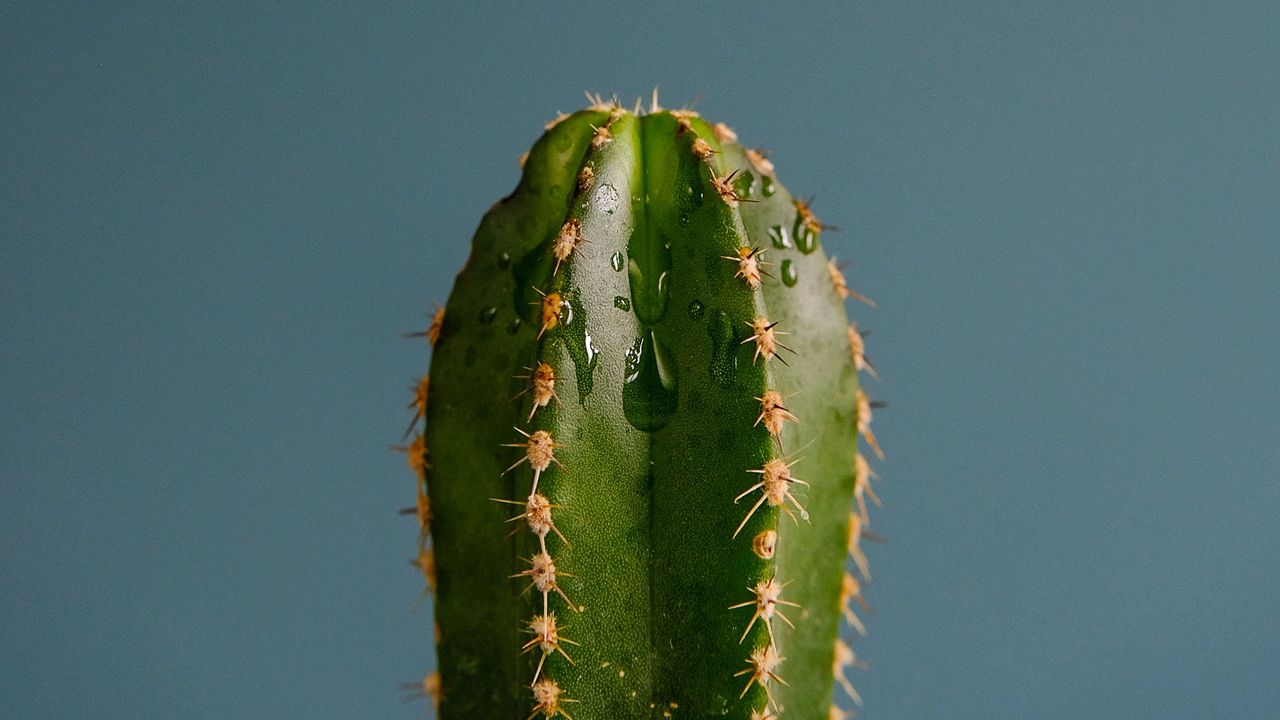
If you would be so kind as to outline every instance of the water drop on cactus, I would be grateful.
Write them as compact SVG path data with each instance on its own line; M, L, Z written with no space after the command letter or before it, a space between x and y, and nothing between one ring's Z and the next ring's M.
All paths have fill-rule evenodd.
M607 214L613 214L617 208L619 203L619 195L617 190L610 184L604 183L597 188L594 194L593 201L597 209Z
M793 229L796 246L801 252L808 254L813 252L817 246L817 233L798 216Z
M780 270L782 282L789 287L795 287L798 277L798 271L794 263L791 259L787 259L782 262Z
M667 277L670 260L668 251L663 249L653 252L657 257L652 259L644 269L633 256L628 265L632 303L638 317L646 324L650 325L658 323L666 312L668 293Z
M784 226L778 225L774 225L769 228L768 234L774 247L778 249L791 249L793 246L789 231Z
M623 408L626 419L635 429L650 432L663 428L676 409L678 398L674 365L651 332L636 338L626 357L623 393Z

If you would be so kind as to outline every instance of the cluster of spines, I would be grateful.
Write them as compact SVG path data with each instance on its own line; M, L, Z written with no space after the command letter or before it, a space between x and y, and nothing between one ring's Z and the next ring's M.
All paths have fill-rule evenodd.
M416 552L410 563L423 577L424 586L420 599L435 591L435 558L431 543L431 511L428 496L427 471L430 466L427 460L428 451L425 440L425 428L419 430L419 422L425 424L430 384L429 376L424 374L411 388L412 398L406 408L414 411L403 438L408 444L391 446L396 450L406 453L407 463L415 478L415 505L401 509L400 514L414 516L418 524ZM435 709L439 704L441 692L441 680L438 672L430 671L420 682L402 684L406 700L427 699ZM409 333L404 337L423 337L433 347L439 340L445 317L444 307L439 307L435 312L426 330Z

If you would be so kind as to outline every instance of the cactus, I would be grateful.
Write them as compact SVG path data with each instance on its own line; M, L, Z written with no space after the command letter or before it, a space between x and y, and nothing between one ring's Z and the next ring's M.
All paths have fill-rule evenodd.
M804 718L841 717L834 703L836 686L860 703L846 673L860 663L840 637L841 619L866 632L853 607L869 574L861 549L872 471L858 449L859 436L879 455L869 424L872 404L859 387L858 371L875 372L863 354L863 336L845 315L846 298L871 302L848 288L840 268L819 247L824 224L777 181L773 164L760 152L744 148L726 125L710 125L695 113L660 109L656 97L646 113L593 97L590 108L555 119L525 157L519 187L486 213L448 302L421 333L433 345L430 372L414 389L411 442L402 447L417 478L418 553L413 561L434 595L439 669L409 690L436 700L440 717L447 719Z

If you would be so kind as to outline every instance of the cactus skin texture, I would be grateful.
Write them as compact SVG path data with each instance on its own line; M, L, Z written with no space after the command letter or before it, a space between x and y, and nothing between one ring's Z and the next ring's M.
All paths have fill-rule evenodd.
M414 561L435 594L439 670L410 689L433 699L445 720L704 718L841 718L833 703L837 687L857 698L846 674L858 661L839 639L842 617L863 631L850 602L863 603L853 571L868 572L861 550L870 470L859 454L859 436L878 454L869 426L871 405L859 388L863 338L846 317L845 298L860 299L819 245L823 225L779 184L770 161L739 144L729 127L709 124L692 112L662 110L655 99L648 113L593 98L592 107L555 120L524 159L520 186L486 213L448 302L422 333L433 344L429 389L424 377L411 404L426 428L403 448L418 479L419 551Z

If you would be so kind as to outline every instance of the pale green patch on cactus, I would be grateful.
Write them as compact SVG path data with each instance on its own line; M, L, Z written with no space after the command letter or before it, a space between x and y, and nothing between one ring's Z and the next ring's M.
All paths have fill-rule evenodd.
M846 673L861 663L839 637L842 616L861 634L866 630L850 603L866 605L847 558L865 581L869 573L861 547L873 473L856 446L860 435L881 455L869 427L871 403L858 385L858 371L872 373L858 328L846 320L845 299L870 300L850 290L840 269L819 247L823 224L779 183L771 161L743 145L726 125L709 125L693 112L661 110L655 97L648 113L630 112L594 96L590 108L555 120L524 159L522 182L485 216L447 304L422 333L434 346L430 374L415 389L411 430L424 418L425 432L403 447L418 478L419 553L414 562L436 592L439 670L409 691L437 700L441 718L467 720L571 717L575 720L639 718L829 718L836 686L858 700Z

